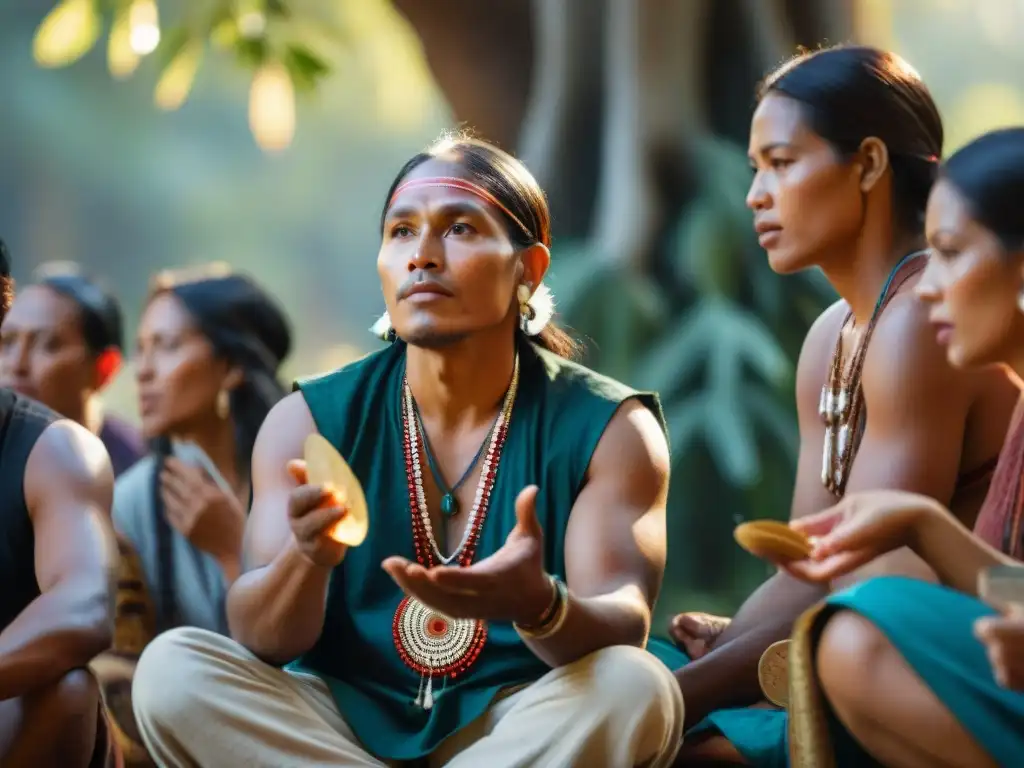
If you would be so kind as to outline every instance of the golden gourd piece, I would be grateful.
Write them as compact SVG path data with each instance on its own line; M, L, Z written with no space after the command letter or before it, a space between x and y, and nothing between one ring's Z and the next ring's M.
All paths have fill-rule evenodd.
M772 520L759 520L741 524L734 530L734 537L739 545L756 556L777 563L784 563L804 559L810 555L812 548L810 541L806 535L793 529L781 522Z
M758 666L758 677L761 689L768 701L777 706L783 708L788 708L789 698L788 655L790 639L775 642L763 653Z
M358 547L365 539L368 532L368 510L361 483L338 451L322 435L314 433L305 440L304 451L309 484L328 486L339 498L339 502L344 504L347 511L345 516L327 532L329 537L349 547Z

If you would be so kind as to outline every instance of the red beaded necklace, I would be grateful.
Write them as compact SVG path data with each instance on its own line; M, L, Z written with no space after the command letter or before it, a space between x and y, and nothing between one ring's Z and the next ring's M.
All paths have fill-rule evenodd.
M518 386L520 359L516 356L512 378L486 452L476 494L461 543L448 557L440 552L434 536L422 483L421 449L422 438L411 392L407 381L402 382L403 444L414 547L417 560L425 569L454 562L465 568L472 563L489 504ZM396 610L393 621L393 641L404 664L420 676L420 684L415 703L425 709L433 707L433 677L456 678L472 666L484 647L487 635L487 622L475 619L453 619L425 605L414 597L405 596Z

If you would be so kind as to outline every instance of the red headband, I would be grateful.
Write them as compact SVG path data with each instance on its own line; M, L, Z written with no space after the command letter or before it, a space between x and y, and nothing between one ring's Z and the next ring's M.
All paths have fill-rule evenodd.
M403 183L396 189L389 202L389 209L396 199L403 191L414 188L430 186L438 186L459 189L477 196L500 210L511 220L528 236L534 240L536 236L528 227L492 194L482 187L470 181L456 177L431 177L427 178L416 179Z

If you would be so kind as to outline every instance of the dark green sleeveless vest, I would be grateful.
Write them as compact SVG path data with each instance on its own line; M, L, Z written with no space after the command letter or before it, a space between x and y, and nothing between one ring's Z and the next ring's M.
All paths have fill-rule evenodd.
M370 510L369 536L361 546L350 550L332 576L323 633L314 648L291 667L317 674L328 683L343 717L369 752L383 759L409 760L431 753L444 739L484 713L499 690L535 681L550 670L522 642L510 623L490 623L485 647L472 667L457 679L433 679L434 705L428 711L415 704L421 676L404 665L394 644L391 623L403 593L381 568L381 561L394 554L415 560L403 449L400 401L405 365L405 345L400 342L334 372L297 382L320 432L344 455L364 487ZM545 532L545 568L564 579L564 534L572 506L583 484L590 459L609 420L623 401L636 396L664 422L656 395L639 393L524 341L520 345L520 384L476 556L477 562L498 550L515 524L514 500L525 485L538 484L537 516Z

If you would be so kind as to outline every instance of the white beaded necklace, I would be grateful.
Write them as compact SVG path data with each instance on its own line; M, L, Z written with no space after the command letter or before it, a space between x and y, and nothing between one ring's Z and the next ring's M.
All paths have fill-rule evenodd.
M491 433L489 446L483 460L483 464L474 499L459 546L446 556L441 553L434 534L422 481L422 470L420 458L420 445L419 422L417 418L412 393L407 380L404 384L403 398L404 416L410 426L409 435L416 502L422 526L434 555L441 564L447 565L456 560L462 552L474 531L481 510L486 510L493 485L489 481L500 457L497 450L504 427L509 421L517 393L519 374L519 357L517 353L515 360L511 383L506 393L498 419Z

